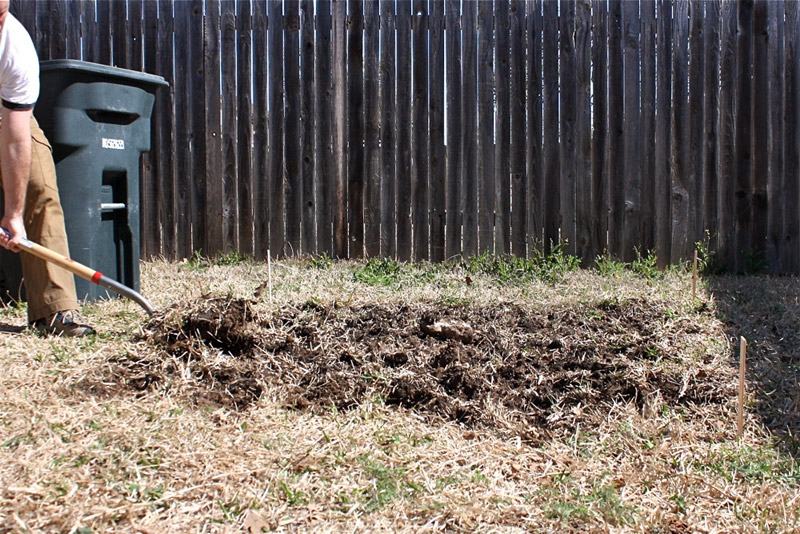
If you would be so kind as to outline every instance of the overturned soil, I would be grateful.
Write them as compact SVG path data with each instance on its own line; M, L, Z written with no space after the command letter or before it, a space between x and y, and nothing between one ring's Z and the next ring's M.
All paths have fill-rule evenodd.
M102 378L86 384L96 392L110 393L120 389L163 390L188 396L193 402L218 404L244 410L269 390L278 392L288 408L317 411L351 409L365 402L379 402L413 411L425 417L505 430L534 440L574 430L575 426L599 424L610 407L621 402L649 410L665 404L691 406L727 403L735 394L733 370L714 361L714 357L697 348L707 339L692 317L679 317L660 304L641 300L599 302L593 305L542 312L510 304L482 307L395 303L354 306L321 305L314 302L285 307L259 318L250 301L230 298L206 298L165 311L145 325L147 349L113 360Z

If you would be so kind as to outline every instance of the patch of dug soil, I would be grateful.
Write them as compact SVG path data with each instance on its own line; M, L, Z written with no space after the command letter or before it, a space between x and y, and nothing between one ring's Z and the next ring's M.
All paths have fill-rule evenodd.
M593 426L592 417L614 403L657 404L705 404L726 402L734 393L733 370L728 367L709 369L713 362L683 357L703 334L688 318L676 318L658 305L643 300L599 303L593 307L537 313L515 305L489 307L446 307L430 304L405 304L344 307L309 305L282 308L263 320L254 317L248 301L232 299L200 299L181 312L176 308L152 320L145 328L155 352L117 362L113 375L128 387L184 390L196 399L243 408L257 400L266 388L282 389L287 406L298 409L348 409L375 398L431 417L521 432L531 438L572 430L577 423Z

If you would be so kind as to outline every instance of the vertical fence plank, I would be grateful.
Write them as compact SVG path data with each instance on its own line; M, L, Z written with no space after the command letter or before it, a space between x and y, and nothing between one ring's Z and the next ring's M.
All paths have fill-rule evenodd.
M251 74L253 66L252 59L252 19L251 2L247 0L236 0L237 14L236 20L237 42L237 94L238 98L236 110L237 116L237 143L236 147L238 164L237 168L238 204L237 211L239 215L238 226L238 252L247 255L254 256L253 227L255 216L253 205L253 180L254 130Z
M464 169L463 174L464 203L463 218L463 254L468 257L476 255L478 251L478 151L477 135L471 135L478 129L477 104L478 97L477 88L477 3L473 2L463 3L462 35L463 39L463 61L462 65L463 73L463 98L462 102L463 130L465 134L463 140Z
M769 167L769 109L770 91L768 64L769 43L772 39L768 32L767 0L755 0L753 7L753 41L752 112L754 119L752 123L752 166L751 189L751 237L752 259L760 264L765 261L767 234L767 215L768 203L767 190Z
M657 101L656 112L656 150L654 158L656 203L654 213L655 249L660 268L666 266L671 258L671 175L672 129L671 115L672 57L672 18L668 15L672 4L667 0L660 0L655 4L657 25L656 52L658 56L656 62L656 97Z
M237 169L238 175L237 179L239 204L237 210L239 217L238 226L239 230L238 241L240 253L253 256L255 252L253 241L253 225L256 215L253 209L253 142L253 131L255 125L253 119L253 96L251 80L253 66L252 47L253 30L252 7L248 0L236 0L237 15L236 20L236 54L238 67L236 80L238 100L236 107L237 144L236 148L238 164Z
M316 226L315 213L315 194L314 187L317 156L314 151L314 139L316 127L316 116L314 112L314 93L316 78L314 19L314 5L313 0L301 0L300 6L301 22L301 62L302 76L300 80L301 86L301 119L302 129L301 152L302 156L301 179L302 215L301 241L303 253L307 254L316 252L316 244L315 230Z
M590 236L590 249L595 257L607 251L608 217L608 183L606 169L606 156L608 149L608 85L606 76L594 76L592 81L593 107L592 165L591 192L592 201L591 212L592 230ZM607 72L608 30L607 26L608 20L607 3L603 0L592 0L592 18L593 30L591 54L595 72Z
M347 188L349 231L349 258L363 258L364 238L364 106L363 15L363 0L350 1L348 22L347 89L348 140L347 147Z
M286 248L288 254L297 255L301 252L302 201L302 126L301 120L302 98L300 76L300 0L285 0L284 5L284 51L283 55L285 94L285 176L284 180L285 194L285 206Z
M688 49L689 35L688 0L678 0L673 7L674 23L673 27L674 47L672 67L673 71L672 136L672 168L671 181L672 191L671 204L672 226L671 261L676 264L686 258L689 233L688 223L689 209L689 150L688 140L689 136L688 97Z
M36 13L35 17L32 21L31 33L32 37L37 44L38 48L45 57L50 58L53 52L53 44L51 28L51 20L50 13L52 8L50 4L50 0L42 2L38 2L34 5ZM56 9L60 11L63 10L63 4L64 0L56 0Z
M144 61L143 60L143 42L145 38L143 23L143 13L145 0L129 0L128 7L128 13L130 32L129 40L131 41L129 51L129 68L138 71L143 70Z
M705 178L704 173L704 135L705 121L704 96L705 57L703 45L705 1L692 1L689 5L690 37L689 82L689 115L692 119L689 125L689 179L687 184L688 200L687 206L688 212L686 247L686 257L691 256L696 242L702 238L702 211L704 204L703 198Z
M510 83L510 160L509 164L511 195L510 233L511 253L518 257L525 258L527 253L526 242L528 213L526 203L527 193L526 166L526 119L525 115L526 97L525 89L526 85L525 71L526 65L526 52L524 36L525 28L525 6L522 0L510 0L510 61L509 65Z
M446 63L447 105L446 178L447 186L446 225L446 257L450 258L459 255L462 249L461 244L462 237L461 226L461 195L464 164L463 159L463 140L462 113L463 105L462 62L461 49L462 37L460 19L460 4L458 0L446 0L446 46L448 58Z
M494 175L494 105L493 52L494 44L492 3L488 2L478 2L477 41L478 74L477 81L478 99L477 103L478 111L478 170L479 196L478 213L479 253L494 253L494 230L495 198Z
M411 21L410 2L402 2L397 4L397 98L396 108L397 130L397 258L402 261L409 261L412 257L412 233L411 216L412 190L411 171L412 167L411 130Z
M198 130L197 140L199 145L203 145L203 155L205 159L205 173L198 175L198 181L204 181L204 221L205 231L203 235L203 252L210 256L215 256L223 250L223 233L224 215L223 211L224 195L223 183L224 179L223 150L221 123L220 66L223 61L220 44L220 0L207 0L206 5L206 12L203 18L203 76L205 104L203 129Z
M331 41L332 23L330 3L324 2L317 5L317 37L315 99L315 113L317 128L315 157L317 161L316 200L316 213L317 253L334 256L332 224L332 186L335 176L335 166L333 145L332 126L334 95L332 84L332 45Z
M268 107L268 76L267 65L268 43L268 28L267 7L264 0L253 2L253 89L254 93L253 106L254 125L253 132L254 139L253 148L254 182L253 186L254 210L254 255L256 259L262 260L266 258L266 252L270 248L269 237L269 209L270 195L268 178L270 173L268 143L269 122Z
M396 257L396 184L397 178L396 169L397 141L396 132L396 117L395 67L397 55L395 48L395 8L393 0L381 0L380 32L380 89L381 111L381 221L381 254L385 257L392 258Z
M444 133L445 123L445 101L444 72L445 68L444 47L444 0L436 0L431 3L429 26L430 53L430 84L429 107L430 135L430 160L429 183L431 201L430 212L430 260L436 262L445 260L446 177Z
M785 2L785 87L786 107L784 163L785 181L784 185L785 191L784 199L785 205L784 229L781 245L783 252L783 272L796 273L800 270L800 210L795 209L800 203L800 136L797 131L800 123L800 6L797 2Z
M736 90L737 62L737 6L731 2L724 2L721 6L720 14L721 20L720 45L720 81L718 143L719 150L718 161L719 189L717 195L719 202L719 215L717 227L713 230L717 236L717 249L720 260L724 265L735 266L735 241L734 188L736 172L736 128L735 117L737 102Z
M593 252L590 247L592 227L596 223L591 216L592 210L592 166L591 85L591 0L582 0L576 3L575 24L575 62L577 79L574 134L575 138L575 232L574 251L585 267L592 263Z
M611 76L608 83L608 116L607 159L609 226L609 252L621 260L624 256L623 249L625 193L624 188L625 164L624 157L624 76ZM608 47L608 71L622 73L624 68L622 33L622 0L610 0L608 22L609 34Z
M412 81L413 85L412 116L412 189L413 259L417 261L429 259L429 230L430 220L429 191L430 159L429 102L428 74L429 76L428 9L427 0L414 0L412 5L413 9L412 35L413 57L413 68Z
M286 254L286 240L284 212L286 206L284 173L285 169L284 148L285 125L284 110L284 69L283 60L284 52L283 37L284 21L282 11L282 2L278 0L270 0L268 4L268 22L269 26L268 45L269 71L269 174L268 178L269 190L269 239L271 255L280 257Z
M379 74L378 55L380 43L379 20L379 0L366 0L364 20L364 44L365 52L364 79L365 145L364 216L364 249L367 257L378 257L380 253L380 234L381 166L380 133L381 124L379 92Z
M736 166L734 196L735 222L735 238L736 270L745 270L751 267L745 260L745 256L753 253L751 240L752 224L752 208L751 204L752 190L751 172L752 158L752 121L751 117L752 105L752 85L750 75L740 75L751 72L753 59L753 0L743 0L737 3L738 13L737 55L738 67L736 109Z
M574 1L562 5L560 15L560 59L559 63L560 117L560 183L559 187L561 224L560 240L565 252L572 255L576 254L576 136L577 72L578 67L575 52L575 23L576 5Z
M768 14L768 48L769 106L768 142L767 205L767 228L766 263L770 272L779 273L782 269L781 246L783 229L785 184L784 179L785 175L783 153L785 149L783 136L785 112L784 101L784 75L785 71L784 54L784 10L780 3L771 2L767 4Z
M222 183L222 214L221 251L241 251L238 240L239 235L238 224L241 220L239 209L239 166L237 149L239 142L237 124L238 92L244 89L238 86L237 66L236 15L236 0L223 0L221 4L221 45L222 79L221 112L222 172L219 178Z
M641 225L640 250L644 254L654 251L655 243L654 235L655 185L656 181L655 168L656 138L656 45L655 40L657 33L655 13L655 2L642 2L640 5L641 27L641 111L642 131L646 133L641 138L641 166L642 170L641 189Z
M333 153L334 161L332 198L333 222L334 256L338 258L348 258L347 225L347 198L346 194L347 164L346 124L347 92L347 41L347 5L345 0L333 0L332 9L332 26L333 54L332 63L333 99L334 103L333 112Z
M494 157L495 211L495 254L507 254L510 250L510 219L511 215L510 168L510 87L510 40L509 31L510 18L508 2L497 2L495 6L495 56L494 60L495 86L495 152Z
M147 259L162 255L162 241L160 225L159 207L164 199L158 193L161 181L165 179L158 164L162 157L163 145L163 134L159 127L159 116L163 111L162 100L171 98L168 89L159 89L154 106L151 122L151 144L150 153L147 158L146 171L142 173L140 185L140 250L141 258ZM143 5L143 30L145 38L143 40L143 68L150 73L160 73L157 62L156 46L158 38L158 4L154 2L148 2ZM80 3L73 4L78 7L78 18L80 18Z
M543 149L544 170L542 197L543 202L544 252L549 252L551 247L558 244L560 240L559 232L561 224L560 219L560 175L559 138L558 71L558 6L556 2L544 2L543 19Z
M178 93L172 54L159 54L158 50L173 49L173 19L172 6L165 3L158 3L158 30L153 52L157 70L169 84L169 88L163 89L160 98L156 98L155 123L155 139L159 148L157 162L156 196L159 200L157 213L161 234L160 253L169 258L179 258L178 245L178 206L176 162L176 155L178 135L175 129L178 108L174 95Z
M96 23L97 29L96 34L97 44L96 55L94 59L90 60L96 62L106 65L112 65L112 8L113 0L97 0L96 5ZM192 6L188 6L183 12L190 12Z
M706 10L703 36L704 40L705 73L704 82L704 107L705 111L704 144L704 175L705 179L703 195L704 202L701 207L700 228L702 232L698 239L706 240L706 246L712 246L715 251L717 246L715 232L718 225L718 152L717 143L718 137L720 80L719 76L720 60L720 0L711 0L706 3Z
M176 215L175 216L175 251L178 258L190 258L194 249L192 223L195 217L192 202L192 182L194 174L192 164L192 142L190 135L194 99L178 98L175 104L174 134L175 144L175 169L174 178ZM192 17L193 5L179 2L174 5L175 17L174 24L176 57L187 58L187 61L175 61L174 95L184 95L195 94L191 77L195 59L190 42L190 32L198 26L193 24Z
M82 8L81 3L77 2L69 2L67 7L68 11L68 20L66 33L65 52L66 59L72 59L81 60L81 36L82 20L81 22ZM141 70L142 65L140 64L137 70ZM142 3L140 0L133 5Z
M111 1L110 6L110 32L112 65L121 68L130 68L131 60L131 48L133 44L129 38L131 26L129 21L126 16L127 9L126 2Z
M640 102L641 93L639 84L640 70L640 19L638 2L623 2L623 58L624 80L623 84L624 98L623 148L624 160L624 214L622 256L626 261L632 261L635 257L634 248L638 242L638 237L641 233L642 213L641 209L642 175L641 140L650 133L642 130Z
M97 11L97 4L88 2L80 2L81 18L81 26L82 38L81 42L82 50L82 59L86 61L97 62L99 54L98 47L99 43L98 32L98 28L96 23ZM166 10L167 5L162 5L162 3L158 3L159 13L159 20L163 19L160 15L162 9ZM158 40L162 40L165 38L160 31L164 24L159 24L159 31ZM169 14L168 19L172 21L172 6L169 4ZM28 2L24 2L25 4L35 6L35 3ZM173 55L169 54L170 58Z

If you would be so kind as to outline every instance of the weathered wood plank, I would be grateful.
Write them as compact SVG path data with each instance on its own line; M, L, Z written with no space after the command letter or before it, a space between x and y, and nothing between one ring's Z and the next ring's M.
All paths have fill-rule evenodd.
M444 28L444 0L436 0L430 3L429 36L430 65L429 69L430 85L429 105L430 153L429 187L430 193L430 260L436 262L444 261L445 257L446 174L444 137L445 121L445 94L444 73L445 69Z
M560 89L560 179L559 191L560 195L560 211L561 219L560 240L565 252L571 255L576 255L576 140L577 72L578 66L575 52L575 23L576 3L570 2L562 5L559 19L560 29L560 65L559 69Z
M396 190L397 174L396 159L397 155L396 114L395 68L397 55L395 47L395 8L393 0L381 0L380 7L381 11L380 18L380 89L381 111L381 233L381 253L383 257L394 258L397 250L395 237L397 225L396 206Z
M718 218L718 190L719 186L718 163L718 128L720 113L719 105L720 63L720 0L709 0L706 4L706 9L703 35L704 41L705 76L704 105L705 112L704 143L704 186L702 212L700 223L702 232L701 237L712 250L716 251L718 246L717 238Z
M620 259L624 258L624 217L625 199L624 182L625 172L624 149L624 76L611 76L608 82L608 114L607 161L609 224L608 229L609 247L608 251L614 256ZM622 0L611 0L609 4L608 27L609 31L608 68L609 72L623 72L624 65L623 58L622 23Z
M752 98L751 91L753 86L749 75L739 75L737 79L735 148L736 154L736 166L734 192L734 201L735 219L734 224L735 236L736 270L751 270L753 257L752 230L752 117ZM742 0L737 3L738 15L737 54L737 69L740 74L750 72L753 59L753 0Z
M511 196L510 233L510 252L517 257L525 258L527 254L526 242L528 213L526 204L527 194L526 157L527 153L526 132L526 79L525 75L526 61L526 45L524 37L525 27L525 3L521 0L510 0L510 60L509 64L510 130L510 159L509 164Z
M495 95L496 102L495 111L495 152L494 157L495 211L495 254L507 254L510 250L511 195L510 186L510 146L511 142L510 91L510 15L508 2L495 3L494 15L495 37L494 53Z
M222 61L220 43L220 0L209 0L206 5L206 14L203 18L203 50L204 116L204 123L197 136L198 145L203 145L203 153L205 160L205 172L198 176L198 182L203 181L204 201L201 211L204 217L203 252L210 256L215 256L224 250L223 236L224 170L222 154L223 146L222 141L221 122L220 65Z
M689 125L689 147L688 151L689 179L687 183L688 200L687 207L688 211L686 257L691 257L696 243L703 239L702 216L705 177L704 150L704 138L705 120L704 97L705 57L703 43L705 2L692 0L689 5L690 32L689 37L689 115L692 119Z
M347 38L348 53L347 88L348 141L347 160L347 187L349 234L349 258L362 258L364 253L364 129L364 99L363 22L363 3L357 0L349 3L349 10Z
M412 97L412 191L413 257L415 261L429 260L430 222L430 187L429 183L430 173L429 93L428 82L429 73L428 12L428 0L414 0L412 4L413 11L412 30L413 61L412 66Z
M318 159L315 153L314 144L316 124L316 115L314 111L316 75L314 15L314 0L301 0L300 4L301 26L301 60L302 76L300 80L301 86L301 112L300 120L302 127L301 152L302 156L301 179L302 215L301 236L302 252L306 254L313 254L317 251L315 209L316 200L314 188L315 184L316 166Z
M623 33L622 38L624 79L623 83L624 99L623 147L624 167L624 225L622 249L622 258L627 262L635 259L635 249L639 246L642 227L642 138L649 134L642 130L640 102L641 95L639 82L640 70L640 16L638 11L639 5L635 2L623 2Z
M285 204L285 158L284 154L285 122L284 111L285 107L284 80L285 73L283 60L284 52L284 21L281 1L270 1L267 9L269 29L268 40L269 76L268 82L269 90L269 173L268 177L269 203L269 244L270 254L274 257L283 257L286 253L286 230L284 216Z
M641 122L644 134L641 138L641 154L642 168L641 191L641 224L640 251L644 254L654 251L655 246L654 225L654 214L656 202L655 193L656 176L655 171L656 136L656 41L657 30L655 14L656 2L642 2L641 7Z
M656 52L658 56L656 62L656 113L657 121L655 131L656 144L654 157L655 177L655 189L654 226L655 248L659 266L663 268L669 263L671 256L671 169L672 135L671 109L672 63L671 57L672 43L672 18L666 14L671 10L671 2L667 0L660 0L655 4L657 25Z
M542 206L544 237L544 252L548 253L553 245L558 245L560 241L560 183L559 130L558 53L559 49L558 32L558 4L554 2L543 2L543 82L542 95L543 101L543 151L544 171L542 189Z
M784 228L781 245L784 272L797 273L800 268L800 210L795 209L800 203L800 135L798 131L800 123L800 5L796 2L786 2L784 5L785 11L785 83L786 111L784 146L785 205Z
M285 107L285 140L284 144L285 158L285 172L284 185L285 199L286 253L293 255L301 253L301 228L303 223L302 166L302 131L303 125L301 121L302 99L300 73L300 0L285 0L284 5L284 52L283 57L284 67Z
M720 78L718 144L719 208L719 215L717 227L711 230L717 235L717 252L722 265L735 267L735 221L734 188L736 172L736 130L735 117L737 101L736 89L737 63L737 7L732 3L723 1L720 12L721 23L720 30Z
M767 228L766 261L769 271L773 273L782 272L782 242L784 222L784 214L787 207L791 210L796 209L797 204L793 202L787 206L785 202L785 174L783 153L786 148L784 144L784 120L786 116L784 101L785 66L784 57L784 9L780 3L771 2L767 4L768 16L768 54L769 97L768 152L769 157L767 179Z
M688 0L679 0L674 6L672 81L673 100L672 107L672 161L671 186L672 190L671 205L672 224L671 261L677 263L687 258L687 241L690 237L689 230L689 176L690 168L688 139L689 135L688 100L688 64L689 52L688 47L689 37Z
M769 59L769 42L772 40L768 31L768 10L766 0L755 0L753 7L753 65L752 88L753 92L752 111L752 136L753 150L752 154L751 201L752 218L751 223L752 234L750 240L754 260L763 263L766 259L767 230L768 220L767 212L769 199L767 193L769 166L769 110L770 106Z
M477 53L478 65L477 69L478 145L478 177L479 189L478 212L478 237L479 253L494 253L495 193L494 158L495 154L494 137L494 60L493 55L494 41L492 3L488 2L478 2L477 36Z
M462 119L463 105L462 63L461 48L462 38L459 0L446 0L446 46L449 53L446 64L447 102L447 122L448 120L446 163L447 202L446 211L446 256L450 258L459 255L462 250L461 242L462 238L461 216L462 204L462 181L464 165L464 131Z
M222 74L221 117L222 128L221 133L222 172L220 177L222 185L222 213L221 250L225 252L240 251L238 224L241 219L239 211L239 169L238 152L239 138L237 110L240 103L236 93L244 88L238 86L238 70L236 58L237 47L236 32L236 0L223 0L221 4L221 22L220 26Z
M317 33L315 96L315 117L317 128L315 156L317 163L316 200L316 217L317 253L334 257L332 222L333 224L332 205L333 181L335 177L335 167L332 126L334 95L332 81L332 51L331 34L332 30L331 5L326 2L317 5Z
M589 248L595 257L605 252L608 248L607 234L608 230L608 178L606 161L608 130L608 79L604 76L594 76L592 82L593 104L593 118L591 199L591 217L592 225ZM591 54L595 72L607 72L608 28L608 14L606 0L592 0L592 18L593 30Z
M270 192L269 188L270 160L268 142L269 125L268 102L268 71L267 67L268 45L268 22L266 2L253 2L253 89L254 93L253 106L254 128L253 158L254 174L253 194L254 224L254 258L261 260L266 259L266 253L270 247L269 234Z
M464 139L463 151L464 161L463 179L464 197L463 224L463 254L468 257L478 254L478 149L477 136L471 134L478 129L477 104L478 95L477 90L477 3L469 2L463 5L462 31L463 41L462 55L463 59L463 93L462 108Z
M590 248L592 228L596 223L592 216L592 138L591 103L591 0L581 0L576 2L575 23L575 65L577 78L574 133L575 141L575 183L574 187L575 201L575 225L574 250L584 266L589 266L593 260L594 251Z
M380 253L380 241L381 219L380 215L381 199L381 160L380 135L381 121L379 91L379 68L378 53L380 45L379 18L379 0L366 0L364 11L365 56L364 73L364 125L365 147L364 212L364 249L367 257L378 257Z
M239 215L238 226L238 252L247 255L254 255L254 223L256 216L254 212L254 150L254 120L252 103L254 96L252 92L251 73L253 68L252 51L252 19L251 2L247 0L236 0L238 13L236 18L237 42L237 91L238 99L236 108L237 120L237 168L238 204L237 211Z
M412 192L411 102L411 2L397 4L397 102L396 106L397 128L397 258L402 261L409 261L412 257L412 235L411 214Z
M347 5L345 0L332 0L332 74L333 106L332 114L333 120L333 156L334 160L332 201L333 223L334 257L339 258L348 258L347 209L347 143L346 138L347 78Z

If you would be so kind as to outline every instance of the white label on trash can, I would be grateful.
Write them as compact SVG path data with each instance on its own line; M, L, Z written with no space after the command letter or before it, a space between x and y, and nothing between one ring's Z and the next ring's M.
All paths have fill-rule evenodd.
M101 138L101 144L102 148L107 149L124 150L125 148L123 139Z

